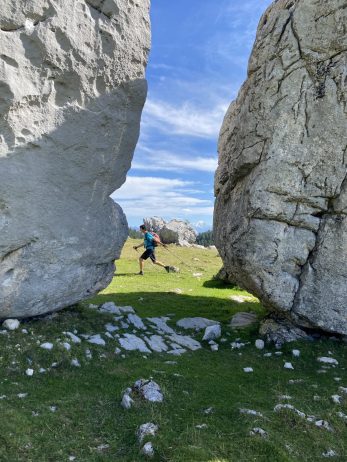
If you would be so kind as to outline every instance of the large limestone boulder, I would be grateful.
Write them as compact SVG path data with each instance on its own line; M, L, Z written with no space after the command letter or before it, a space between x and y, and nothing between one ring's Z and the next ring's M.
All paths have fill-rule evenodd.
M114 260L118 257L127 233L127 226L123 211L109 198L110 194L124 183L138 137L140 117L146 95L145 69L150 43L149 0L130 2L126 0L2 0L0 17L0 317L24 317L62 308L89 296L108 285L114 272Z
M182 246L189 246L195 243L197 236L197 232L189 222L185 220L173 219L168 222L166 222L162 217L154 217L144 218L143 221L147 229L155 232L159 235L162 242L166 244L176 244Z
M187 221L177 219L173 219L164 225L160 230L159 234L162 242L166 244L176 244L182 246L188 246L196 242L197 233L190 223Z
M269 309L280 312L302 326L316 327L332 332L347 334L347 114L346 110L347 6L345 0L278 0L266 11L260 22L256 40L249 63L248 76L236 100L229 108L221 130L219 146L219 163L215 183L216 198L215 213L215 239L227 271L233 274L239 284L258 296Z

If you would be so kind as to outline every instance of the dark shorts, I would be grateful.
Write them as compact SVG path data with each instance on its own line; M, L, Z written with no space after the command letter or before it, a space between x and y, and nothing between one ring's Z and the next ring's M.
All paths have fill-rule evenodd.
M148 260L146 259L150 258L152 262L155 262L156 260L155 252L154 249L146 249L144 253L142 254L140 258L144 260Z

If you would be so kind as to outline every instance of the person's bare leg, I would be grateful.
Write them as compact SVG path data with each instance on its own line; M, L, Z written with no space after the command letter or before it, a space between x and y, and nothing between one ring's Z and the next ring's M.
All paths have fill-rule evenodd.
M154 262L152 263L154 264L164 268L167 266L165 265L161 262L157 260Z
M139 262L140 272L143 272L144 264L144 260L141 258L139 258Z

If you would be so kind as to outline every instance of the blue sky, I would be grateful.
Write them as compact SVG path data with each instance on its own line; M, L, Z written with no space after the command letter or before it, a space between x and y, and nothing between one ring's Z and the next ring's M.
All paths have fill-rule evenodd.
M147 72L149 91L141 122L141 133L126 183L112 195L125 211L130 227L138 226L146 216L161 216L165 219L180 218L189 220L200 229L211 229L214 203L213 188L214 174L217 164L217 147L218 135L227 107L235 97L246 76L248 58L254 41L257 25L261 15L269 4L271 0L152 0L151 12L152 28L152 47Z

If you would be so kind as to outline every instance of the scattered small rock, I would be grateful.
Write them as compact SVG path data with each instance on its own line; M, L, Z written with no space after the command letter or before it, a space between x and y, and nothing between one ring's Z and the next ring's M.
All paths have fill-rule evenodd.
M255 347L260 350L264 349L265 346L265 342L261 339L257 339L255 342Z
M327 364L338 365L338 361L336 359L329 357L318 357L317 360L318 361L322 363Z
M53 344L49 342L44 342L46 343L42 343L40 346L42 349L51 350L53 349Z
M253 324L257 321L257 317L256 313L252 312L237 312L232 318L230 322L230 326L235 329L239 328L243 328L249 326Z
M299 357L301 353L300 354L300 350L294 349L292 351L292 355L295 357Z
M75 358L71 360L71 365L75 367L81 367L81 365L77 358Z
M152 458L154 455L154 450L153 446L151 442L147 442L143 447L141 450L141 453L146 456L150 458Z
M2 325L5 329L10 330L15 330L19 327L20 323L21 322L17 319L6 319L3 323Z
M26 371L26 375L29 376L33 376L34 372L34 370L30 368L29 367Z
M242 408L238 410L241 412L239 413L243 414L255 416L259 417L263 417L263 414L257 411L250 409L246 409Z
M328 450L322 453L322 457L326 458L335 457L337 456L337 454L334 450L330 449L328 449Z
M289 369L294 370L294 368L291 362L285 362L284 364L284 368L287 369Z
M341 404L342 397L338 395L334 394L336 395L332 395L331 398L333 402L333 403L337 404Z
M249 373L253 372L253 368L251 367L247 367L243 368L243 370L245 373Z
M161 402L165 399L158 384L152 380L138 379L134 384L134 389L138 391L138 392L142 397L148 401L153 402Z
M140 443L148 436L155 436L158 430L158 426L153 423L149 423L142 424L138 429L136 434L139 442Z
M213 340L217 339L221 337L221 326L218 324L217 324L210 326L206 327L205 332L203 338L205 341Z
M204 429L208 428L207 424L203 423L205 424L199 424L195 426L195 428L200 429Z
M250 436L256 436L258 435L262 437L262 438L266 438L268 435L268 433L266 431L259 427L254 427L250 432Z
M104 346L106 345L106 344L105 340L101 338L100 334L96 334L91 336L87 339L88 343Z

